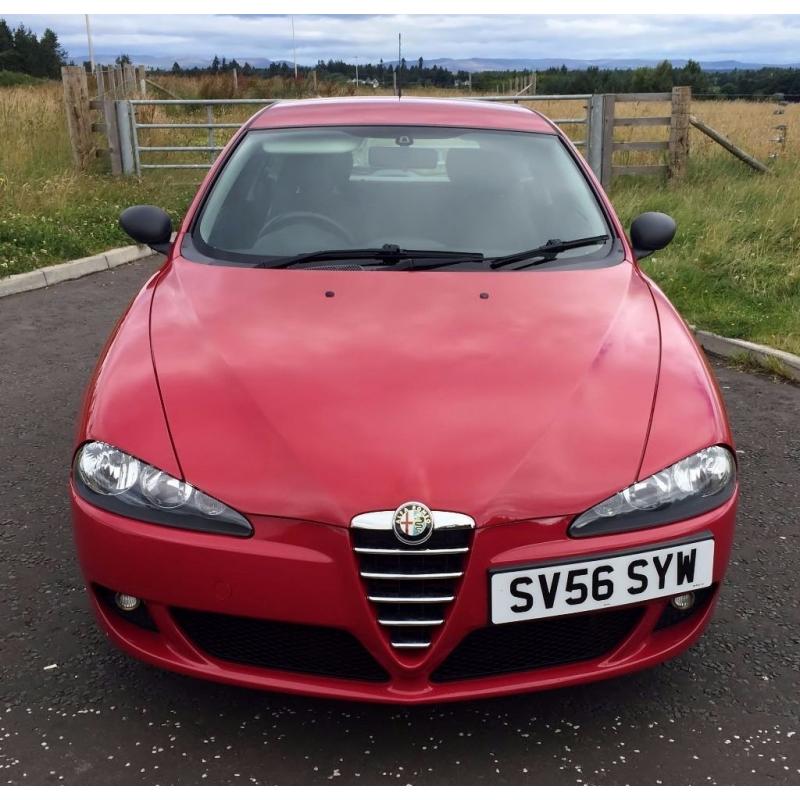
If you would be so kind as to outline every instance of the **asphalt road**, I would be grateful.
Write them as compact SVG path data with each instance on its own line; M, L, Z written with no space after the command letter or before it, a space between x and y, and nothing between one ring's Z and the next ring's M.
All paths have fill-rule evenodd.
M582 687L490 701L403 709L281 696L211 684L163 672L134 661L111 648L89 614L73 551L65 487L73 428L82 390L105 338L129 299L161 261L156 259L0 301L0 783L267 783L389 783L800 784L800 547L800 431L800 389L717 364L740 450L743 493L733 560L714 621L703 639L680 659L634 676Z

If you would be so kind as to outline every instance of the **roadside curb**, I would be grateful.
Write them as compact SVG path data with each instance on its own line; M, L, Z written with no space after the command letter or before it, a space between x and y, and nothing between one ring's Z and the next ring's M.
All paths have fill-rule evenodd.
M762 366L773 372L778 372L784 376L800 383L800 356L766 346L742 340L723 337L713 333L693 328L694 336L703 349L711 353L728 359L742 356L754 359Z
M0 279L0 297L47 287L51 285L109 269L132 262L152 254L149 247L142 245L133 245L112 249L95 255L37 269L29 272L8 276Z

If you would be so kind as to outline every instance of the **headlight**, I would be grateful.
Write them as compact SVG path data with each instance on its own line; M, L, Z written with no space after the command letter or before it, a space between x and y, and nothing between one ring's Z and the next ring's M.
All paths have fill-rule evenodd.
M699 515L720 506L734 493L736 472L734 458L729 450L721 446L713 446L698 452L647 478L634 484L590 509L576 518L569 527L569 535L577 537L620 532L666 524Z
M102 442L95 441L83 444L75 459L73 472L77 491L85 499L94 505L121 515L159 524L208 532L250 537L252 529L248 521L239 513L187 483Z

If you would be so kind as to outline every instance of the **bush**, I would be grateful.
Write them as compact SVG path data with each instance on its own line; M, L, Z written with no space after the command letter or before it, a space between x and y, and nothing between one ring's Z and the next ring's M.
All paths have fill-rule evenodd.
M14 72L6 70L0 70L0 86L6 87L11 86L24 86L40 84L44 80L19 72Z

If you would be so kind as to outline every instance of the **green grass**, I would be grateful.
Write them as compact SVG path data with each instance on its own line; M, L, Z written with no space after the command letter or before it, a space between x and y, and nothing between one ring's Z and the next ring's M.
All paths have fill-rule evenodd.
M616 208L626 226L640 210L660 210L672 215L678 222L678 235L669 247L642 262L642 268L655 279L688 321L717 334L758 342L800 354L800 197L797 192L800 165L781 161L775 165L775 175L757 175L732 159L722 157L696 162L685 181L671 185L645 180L619 180L611 195Z
M132 204L151 203L165 208L172 216L175 226L179 223L196 189L195 184L173 183L168 178L141 180L123 180L97 175L93 176L65 176L50 183L49 190L30 184L21 207L15 209L9 196L0 200L0 277L96 253L132 242L118 226L117 219L122 210Z

